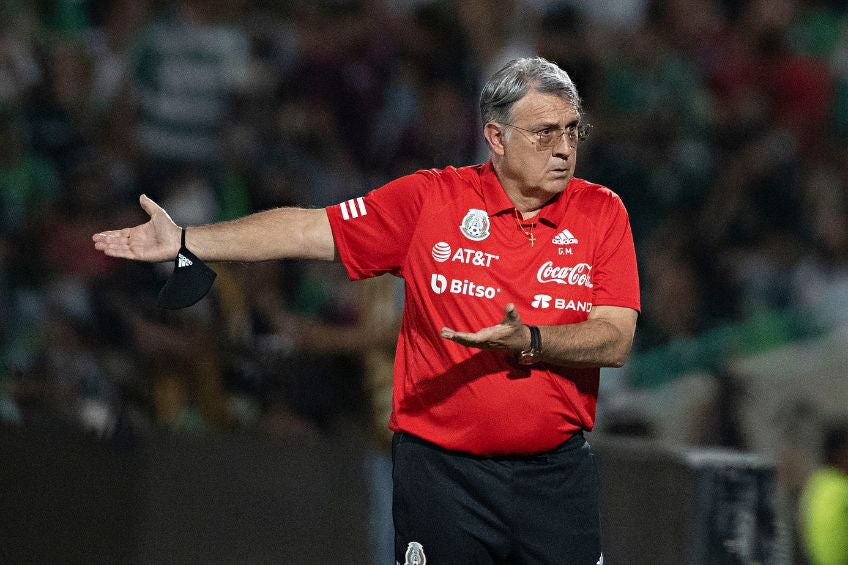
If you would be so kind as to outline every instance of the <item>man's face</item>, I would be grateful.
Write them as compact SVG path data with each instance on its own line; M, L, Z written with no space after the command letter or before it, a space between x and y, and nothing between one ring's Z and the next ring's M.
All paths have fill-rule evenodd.
M500 173L508 179L525 195L552 195L562 192L573 175L576 161L577 129L580 116L573 104L557 96L531 90L513 106L512 127L503 126L504 139ZM565 135L554 135L551 147L544 147L546 138L550 141L552 130ZM542 142L536 132L542 132Z

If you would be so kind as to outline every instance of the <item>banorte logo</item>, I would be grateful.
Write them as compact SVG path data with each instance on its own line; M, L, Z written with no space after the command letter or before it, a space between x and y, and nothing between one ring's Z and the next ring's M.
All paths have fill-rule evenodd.
M541 265L537 273L537 280L541 283L554 283L575 286L584 286L588 288L593 288L590 276L592 266L586 263L579 263L570 267L562 267L554 266L553 261L548 261Z
M548 309L551 305L552 298L550 295L540 294L534 295L531 303L532 307L540 309Z

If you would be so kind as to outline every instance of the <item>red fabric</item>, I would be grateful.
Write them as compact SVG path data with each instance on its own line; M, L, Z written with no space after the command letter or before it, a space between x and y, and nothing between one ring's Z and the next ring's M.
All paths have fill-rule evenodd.
M389 428L409 432L446 448L484 455L540 452L555 447L579 429L591 429L594 425L599 369L576 370L542 365L529 369L517 366L510 354L467 348L439 336L442 326L470 332L500 322L506 304L513 301L526 324L548 325L575 323L586 319L592 305L613 305L639 309L639 290L634 247L627 214L619 198L607 188L576 179L540 212L533 230L537 243L532 247L517 225L513 208L489 164L479 166L423 171L396 180L362 197L326 208L339 254L352 280L390 272L405 279L405 304L396 357L393 409ZM476 240L468 237L461 229L471 210L480 210L490 221L489 234Z

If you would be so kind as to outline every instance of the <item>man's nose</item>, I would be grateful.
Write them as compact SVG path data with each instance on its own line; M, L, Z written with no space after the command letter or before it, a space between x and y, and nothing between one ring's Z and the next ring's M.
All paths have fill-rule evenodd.
M567 160L567 159L574 151L576 147L576 143L572 142L567 132L564 131L556 141L552 148L553 156L562 158Z

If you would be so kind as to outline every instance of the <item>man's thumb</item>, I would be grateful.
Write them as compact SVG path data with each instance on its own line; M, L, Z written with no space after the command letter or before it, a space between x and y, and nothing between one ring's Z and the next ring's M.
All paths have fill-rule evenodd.
M513 303L507 303L505 310L505 314L504 323L511 325L515 325L520 324L520 317Z
M140 205L151 218L155 212L160 208L155 202L144 194L141 194L139 201Z

